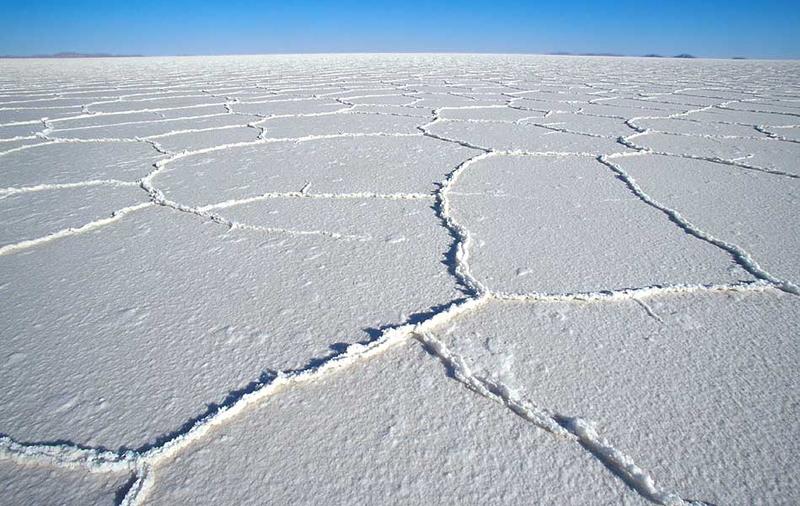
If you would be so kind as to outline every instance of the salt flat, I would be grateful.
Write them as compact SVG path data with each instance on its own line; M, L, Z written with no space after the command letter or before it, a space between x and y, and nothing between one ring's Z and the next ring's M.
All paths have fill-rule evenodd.
M794 62L476 55L291 55L279 56L0 61L0 504L376 504L796 504L800 495L800 383L796 372L800 351L800 64Z

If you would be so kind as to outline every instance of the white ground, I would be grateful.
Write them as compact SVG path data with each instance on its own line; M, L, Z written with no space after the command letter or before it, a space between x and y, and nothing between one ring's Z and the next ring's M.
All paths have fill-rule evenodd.
M800 290L800 64L788 62L702 61L511 56L343 56L0 61L0 504L398 504L796 504L800 499Z

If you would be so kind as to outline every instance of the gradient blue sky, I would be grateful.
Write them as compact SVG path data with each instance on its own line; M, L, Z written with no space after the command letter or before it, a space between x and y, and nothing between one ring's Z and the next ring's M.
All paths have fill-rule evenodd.
M443 51L452 52L603 52L627 54L656 53L670 55L684 52L709 57L741 56L775 58L800 58L800 2L794 1L681 0L657 2L635 1L487 1L455 0L390 2L381 0L295 1L152 1L37 0L17 1L0 0L0 54L24 55L65 51L131 53L150 55L315 52Z

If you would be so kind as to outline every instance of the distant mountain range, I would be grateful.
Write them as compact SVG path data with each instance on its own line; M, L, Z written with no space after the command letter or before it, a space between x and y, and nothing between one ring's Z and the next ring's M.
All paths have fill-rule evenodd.
M122 55L103 53L90 53L68 52L58 52L60 53L49 54L27 55L22 56L16 55L0 55L0 58L12 59L21 58L51 58L58 59L81 58L109 58L132 57L139 57L143 55L134 54L126 55Z
M59 53L30 55L0 55L0 59L44 58L51 59L92 58L115 58L140 57L145 56L140 54L121 54L97 53L60 52ZM637 56L613 53L584 53L562 52L551 52L547 55L578 56L595 56L616 57ZM692 59L697 57L691 54L683 53L672 56L666 56L652 53L643 55L643 57L652 58L671 58ZM734 55L733 59L746 59L743 57Z
M562 55L585 56L595 56L618 57L634 57L639 55L630 55L614 53L583 53L561 52L552 52L548 55ZM695 56L687 53L683 53L672 56L666 56L652 53L643 55L643 57L654 58L676 58L689 59L698 58ZM737 57L736 59L741 59L741 57Z

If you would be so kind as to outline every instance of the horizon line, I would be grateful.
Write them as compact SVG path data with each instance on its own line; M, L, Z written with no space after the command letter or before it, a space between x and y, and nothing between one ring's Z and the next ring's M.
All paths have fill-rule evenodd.
M84 52L65 51L53 53L20 55L10 54L0 55L0 59L77 59L162 58L221 57L230 56L294 56L317 55L385 55L408 54L431 55L495 55L499 56L510 55L582 57L628 58L667 59L739 60L793 61L800 60L800 56L794 57L752 57L736 55L728 56L700 56L688 53L682 53L675 55L665 55L657 53L635 54L625 54L598 52L573 52L565 51L543 52L509 51L496 52L492 51L404 51L311 51L303 52L287 51L243 53L210 53L176 54L151 55L145 54L118 54L99 52Z

